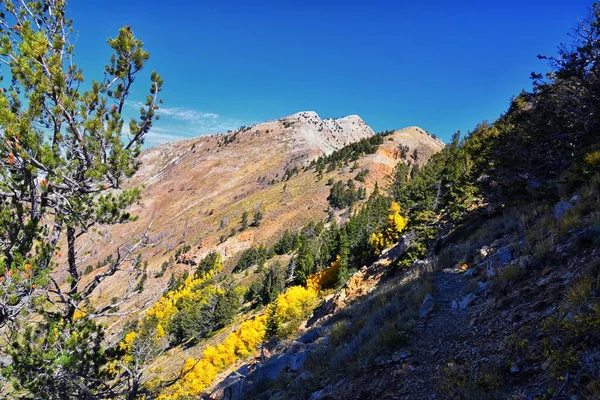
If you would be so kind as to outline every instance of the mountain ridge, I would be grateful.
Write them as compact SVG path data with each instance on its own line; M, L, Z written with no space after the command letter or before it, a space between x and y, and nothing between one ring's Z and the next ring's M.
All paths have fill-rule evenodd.
M102 226L77 250L83 255L81 265L95 265L103 260L119 246L125 246L134 238L139 236L151 223L150 240L160 243L145 254L149 275L159 274L161 266L179 247L190 243L191 248L186 254L188 262L195 263L211 251L217 250L226 261L233 259L241 252L257 244L272 244L285 229L299 229L311 220L327 218L329 192L328 177L349 181L360 171L367 171L364 183L359 183L369 194L376 185L385 186L389 175L403 156L400 146L411 148L405 162L420 166L444 145L417 127L404 128L385 136L374 153L361 156L358 160L359 169L355 171L349 166L325 173L321 179L310 164L336 146L343 146L344 140L324 139L316 145L304 140L306 131L319 134L319 127L329 124L338 137L345 135L345 125L355 125L354 133L347 136L347 140L354 141L375 137L373 132L357 115L322 121L315 113L302 112L281 119L266 122L225 134L211 135L163 144L144 151L141 156L139 170L124 186L129 187L143 185L142 199L129 210L131 214L139 217L135 222L113 226ZM151 302L156 293L162 293L171 274L181 274L192 269L189 265L175 263L162 278L148 279L140 304ZM238 232L242 211L253 213L259 209L265 215L261 227ZM119 279L115 278L95 301L103 304L122 289ZM409 157L416 148L420 154L419 159ZM331 131L323 129L321 134L332 135ZM56 272L60 281L65 272ZM84 278L92 279L95 272Z

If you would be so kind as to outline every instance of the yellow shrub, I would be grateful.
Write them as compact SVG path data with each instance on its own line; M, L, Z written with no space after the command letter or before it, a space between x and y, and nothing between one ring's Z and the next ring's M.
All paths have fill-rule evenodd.
M317 304L318 294L313 288L305 288L301 286L293 286L277 297L274 303L272 303L267 312L267 326L269 326L270 333L277 333L278 336L287 337L297 330L302 320L306 318Z
M73 316L73 320L77 320L82 318L86 316L87 314L84 310L78 309L76 309Z
M228 335L222 343L216 346L207 346L203 352L200 360L187 359L184 365L181 379L158 398L162 400L196 396L210 385L219 373L233 364L236 360L247 356L263 341L266 330L266 316L258 316L250 320L243 322L237 330Z
M372 233L369 239L369 243L374 250L376 254L380 254L382 250L396 243L400 237L401 232L405 229L408 223L408 219L402 216L400 205L396 202L392 202L389 210L390 212L387 219L387 225L383 232L376 233Z
M335 261L331 263L330 267L310 275L307 279L307 288L311 289L316 292L318 292L323 288L334 286L337 281L341 264L341 257L338 255Z
M589 167L600 166L600 150L598 150L586 154L584 157L584 163Z
M157 336L165 335L165 327L178 310L176 306L180 300L200 301L207 296L204 292L198 289L208 281L217 272L221 269L220 257L217 257L217 261L215 261L215 265L211 271L200 277L189 276L181 287L166 294L159 299L146 313L146 318L156 317L158 321Z
M306 316L311 310L317 299L317 294L314 290L298 286L291 287L285 292L279 295L276 300L275 315L280 321L285 322Z
M308 316L317 303L318 295L316 288L331 281L333 275L337 278L340 264L339 256L326 271L321 271L321 275L310 278L312 283L308 288L297 286L291 287L278 296L276 300L269 309L268 315L258 316L242 323L238 329L230 334L219 344L215 346L207 346L204 350L200 360L187 359L182 370L182 378L176 383L159 396L159 400L177 399L197 396L210 385L219 373L234 364L238 359L249 356L265 338L267 327L267 320L275 320L277 324L289 330L297 328L294 324ZM177 299L190 295L187 288L194 285L191 281L188 286L187 280L182 289L172 296L167 295L159 301L161 307L157 308L162 314L153 311L151 315L164 317L169 314L172 300L173 308Z

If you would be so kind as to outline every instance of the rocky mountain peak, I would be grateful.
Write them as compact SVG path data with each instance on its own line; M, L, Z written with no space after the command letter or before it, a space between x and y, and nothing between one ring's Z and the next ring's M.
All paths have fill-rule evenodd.
M280 120L283 124L285 128L290 128L293 133L293 137L298 141L304 144L311 150L327 155L349 144L374 135L376 133L357 115L351 115L340 118L321 119L319 115L313 111L304 111L290 115Z

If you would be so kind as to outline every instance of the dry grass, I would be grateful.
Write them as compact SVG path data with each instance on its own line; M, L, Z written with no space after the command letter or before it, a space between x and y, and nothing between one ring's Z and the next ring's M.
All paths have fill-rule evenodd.
M568 303L571 305L576 307L584 303L589 300L592 296L592 291L594 287L595 283L593 279L589 276L585 276L578 279L573 283L572 283L567 292Z

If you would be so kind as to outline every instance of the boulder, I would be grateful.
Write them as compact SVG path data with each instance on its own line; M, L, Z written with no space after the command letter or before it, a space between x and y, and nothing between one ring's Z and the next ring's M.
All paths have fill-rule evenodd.
M259 373L267 379L272 380L276 380L285 370L289 365L292 356L284 354L268 361L259 369Z
M214 388L209 397L209 398L213 399L236 400L242 397L243 388L245 376L241 375L236 372L234 372L228 376Z
M225 387L223 391L223 395L222 400L236 400L242 398L243 384L243 379L239 379L232 382L226 387Z
M399 352L395 352L392 356L392 361L397 363L401 361L402 360L401 353Z
M500 249L494 253L493 257L493 261L496 266L502 266L508 264L512 259L512 255L510 251L507 247Z
M290 370L295 372L300 370L306 361L308 354L307 350L293 355L290 359L288 365Z
M302 342L294 340L291 345L287 348L286 353L287 354L291 355L296 354L302 352L306 350L306 344Z
M484 245L479 251L479 253L482 258L486 258L488 255L490 250L488 246Z
M533 264L533 260L532 256L526 255L528 256L523 256L518 259L518 264L521 268L525 269Z
M275 380L279 378L281 374L287 371L291 371L295 372L300 370L308 357L308 351L302 351L294 354L283 354L266 362L258 371L258 373L268 380Z
M473 301L475 298L474 294L471 293L464 297L458 304L459 308L462 310L466 309Z
M312 393L309 399L310 400L318 400L324 398L333 390L333 386L332 385L328 385L327 387L321 390Z
M573 204L569 202L565 201L560 201L562 202L557 203L555 207L554 208L554 216L556 220L558 220L562 219L565 213L570 210L573 206Z
M432 295L428 293L425 297L421 307L419 311L419 318L423 318L433 311L434 305L435 307L435 302Z
M574 204L578 202L579 200L579 195L575 195L570 199L570 203Z
M321 331L319 328L315 328L307 331L300 337L296 341L304 344L308 344L312 343L320 337Z

